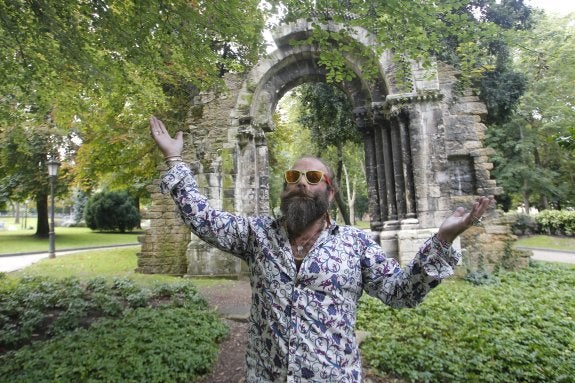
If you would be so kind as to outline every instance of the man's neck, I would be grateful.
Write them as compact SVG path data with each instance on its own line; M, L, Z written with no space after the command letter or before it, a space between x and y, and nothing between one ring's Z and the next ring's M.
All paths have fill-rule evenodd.
M318 219L310 224L302 231L296 234L289 233L290 240L299 242L304 241L314 236L325 227L326 223L326 219L324 215Z

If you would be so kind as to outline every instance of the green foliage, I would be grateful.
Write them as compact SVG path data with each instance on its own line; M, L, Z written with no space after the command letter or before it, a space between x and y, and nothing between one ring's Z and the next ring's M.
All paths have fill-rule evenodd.
M557 235L562 235L575 236L575 211L557 210L544 210L535 216L535 221L539 227L539 232L542 233Z
M84 215L84 210L88 201L89 197L86 193L79 189L76 189L73 193L72 200L73 198L72 214L72 218L75 225L79 225L83 219Z
M361 301L357 327L373 334L362 344L363 358L383 375L390 374L412 381L423 382L523 382L572 382L575 375L574 353L575 347L575 296L572 289L575 284L575 268L571 268L541 264L536 264L519 272L504 272L497 275L501 283L477 286L462 282L448 281L432 292L425 301L413 310L388 308L373 298L365 297Z
M122 320L103 319L93 324L89 330L80 329L49 341L26 346L17 351L0 356L0 377L9 378L11 382L82 382L95 381L124 382L188 382L197 380L200 376L209 372L217 356L217 343L227 334L227 330L214 313L183 308L144 308L128 311Z
M484 101L488 110L488 122L495 123L507 120L516 107L527 86L526 77L521 73L511 71L508 69L495 69L485 73L481 78L481 90L480 94L482 101Z
M63 0L58 2L36 1L0 1L0 20L0 69L4 75L0 77L0 144L11 130L39 130L49 115L55 136L75 139L82 142L81 152L66 158L75 161L75 180L83 189L92 190L101 182L108 186L130 188L136 194L146 196L146 183L155 176L157 158L146 128L147 118L153 114L161 115L170 127L180 127L185 119L190 100L201 90L219 84L224 73L231 70L238 71L256 62L263 47L261 33L264 26L264 13L258 0L197 1L177 0L168 2L111 0L104 2L93 0L83 1ZM37 160L28 164L36 167Z
M431 65L436 57L461 69L463 83L469 85L472 79L477 79L486 71L495 68L495 45L508 39L505 30L521 30L529 27L531 10L520 1L483 1L467 2L456 0L437 2L408 2L401 0L384 1L372 0L364 1L316 0L270 0L273 5L282 4L282 12L278 12L280 21L290 22L302 18L310 20L313 26L313 34L306 43L312 43L320 47L320 64L326 69L328 81L339 82L348 80L361 70L363 78L370 79L375 73L376 57L386 49L396 54L393 59L399 75L395 80L397 85L408 92L410 88L409 68L410 60L417 60L427 67ZM355 27L362 27L374 35L373 45L367 49L360 47L353 38ZM340 30L334 31L323 31L318 25L332 20L346 26ZM355 69L349 63L352 54L360 58Z
M318 151L323 151L327 146L341 147L347 142L361 142L361 138L353 119L352 109L353 107L347 95L333 85L322 83L308 83L297 88L297 93L302 105L300 117L300 123L311 131L313 141Z
M464 279L465 280L475 285L485 285L496 284L501 281L493 274L482 268L474 270L467 274Z
M538 232L538 227L534 217L530 215L523 213L512 214L513 221L512 224L512 230L514 234L519 235L527 235L534 234Z
M46 339L58 335L65 334L80 327L87 327L96 319L109 317L118 318L137 308L157 306L180 307L196 310L207 310L207 304L190 283L163 284L146 289L140 287L130 280L118 278L109 283L103 278L97 278L82 282L75 278L56 280L40 277L25 277L17 283L7 279L0 279L0 350L17 349L37 339Z
M140 216L133 199L129 196L127 192L120 192L113 191L109 192L101 192L94 195L89 199L85 209L85 214L84 218L88 227L93 230L99 230L110 231L118 230L123 233L127 230L131 230L139 225L140 221Z
M493 159L495 167L492 173L507 193L521 196L526 207L535 200L540 210L554 208L558 209L575 205L575 181L572 176L575 162L575 152L569 142L575 142L573 138L573 121L575 117L574 105L575 101L571 85L575 79L575 43L572 37L574 32L574 15L562 17L539 16L532 34L522 36L515 44L519 47L514 58L514 70L523 74L527 80L527 87L518 104L508 119L489 126L486 142L497 151ZM509 90L502 90L504 95Z
M511 217L514 218L512 225L513 232L517 235L543 234L559 236L575 236L575 211L569 210L544 210L535 215L519 214L512 214Z

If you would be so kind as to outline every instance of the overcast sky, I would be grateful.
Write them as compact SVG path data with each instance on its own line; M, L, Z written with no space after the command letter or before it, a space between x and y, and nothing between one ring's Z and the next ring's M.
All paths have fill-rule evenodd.
M575 12L575 0L527 0L526 3L538 8L544 9L546 12L559 14L563 15L567 14L571 12Z

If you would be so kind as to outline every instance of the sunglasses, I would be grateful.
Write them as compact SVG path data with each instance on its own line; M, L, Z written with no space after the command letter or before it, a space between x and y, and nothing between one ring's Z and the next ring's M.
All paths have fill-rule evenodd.
M286 182L290 184L298 183L303 175L308 183L313 185L318 184L321 180L325 178L326 183L331 187L331 182L328 176L321 171L317 170L313 170L301 171L292 169L285 171L284 177Z

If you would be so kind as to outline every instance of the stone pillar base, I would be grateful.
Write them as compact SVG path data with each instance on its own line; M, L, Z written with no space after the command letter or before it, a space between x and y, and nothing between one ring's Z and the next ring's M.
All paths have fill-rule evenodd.
M215 276L229 278L233 276L239 277L242 271L242 261L238 258L213 247L196 237L192 235L192 239L188 245L186 253L188 264L188 268L186 273L186 277L197 276Z

